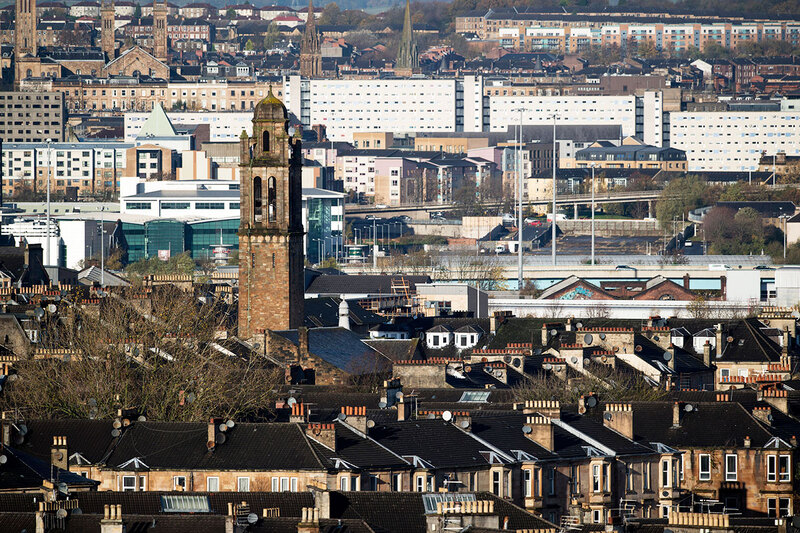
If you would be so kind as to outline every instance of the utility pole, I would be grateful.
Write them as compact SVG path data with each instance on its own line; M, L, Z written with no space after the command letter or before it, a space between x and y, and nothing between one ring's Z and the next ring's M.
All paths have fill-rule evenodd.
M591 264L593 267L596 263L595 258L595 168L596 164L592 164L591 167Z
M517 147L517 163L516 168L517 172L518 196L518 290L522 290L524 286L523 271L523 206L522 165L522 157L521 152L523 135L522 131L523 121L523 108L520 108L519 137L519 143Z
M51 215L50 192L51 170L52 162L51 139L47 138L48 166L46 196L46 255L45 262L47 266L51 266L51 244L50 231Z
M101 280L100 282L101 288L104 287L104 206L101 206L101 219L100 226L101 248Z
M556 125L558 114L553 114L553 150L552 173L553 198L552 209L552 219L551 226L552 232L551 237L552 265L556 266L557 262L556 257L556 234L557 194L557 179L556 174L557 156Z

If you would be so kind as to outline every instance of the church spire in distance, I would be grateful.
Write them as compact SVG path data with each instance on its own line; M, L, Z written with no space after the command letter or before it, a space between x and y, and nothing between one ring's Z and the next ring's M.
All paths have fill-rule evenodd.
M403 30L397 56L396 69L405 70L407 71L419 68L419 61L417 44L414 36L411 15L410 0L406 0L406 5Z

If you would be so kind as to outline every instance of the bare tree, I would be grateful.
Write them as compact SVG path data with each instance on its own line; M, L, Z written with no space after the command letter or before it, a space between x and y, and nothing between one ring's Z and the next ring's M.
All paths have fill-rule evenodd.
M2 399L3 409L20 409L27 417L114 418L119 408L134 408L151 419L180 421L206 420L211 416L258 419L272 402L275 386L282 382L282 372L258 357L241 357L217 344L216 336L229 325L229 311L223 302L211 299L204 302L169 285L154 288L148 298L141 298L140 294L117 295L103 299L99 309L71 304L66 298L60 302L58 312L61 319L48 327L44 349L55 355L69 354L65 356L19 361L18 379L4 391Z

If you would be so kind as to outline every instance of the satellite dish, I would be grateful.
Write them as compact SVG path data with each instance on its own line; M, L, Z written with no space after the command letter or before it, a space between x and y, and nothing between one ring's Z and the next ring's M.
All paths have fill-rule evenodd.
M558 333L556 329L551 329L550 332L551 336L554 336L558 334L556 333Z
M584 340L585 344L592 344L593 340L593 336L592 335L587 333L587 334L584 335Z
M7 460L7 456L3 455L0 455L0 464L6 464L8 459Z
M542 366L543 369L546 370L550 370L552 367L553 366L549 363L544 363Z
M538 355L537 356L542 354L542 349L540 348L536 348L534 351L534 355Z
M521 362L520 358L517 358L513 359L512 365L516 367L520 367L521 366Z
M57 309L56 305L51 303L47 307L48 312L53 313L54 313L58 310Z
M253 345L253 349L255 350L259 350L260 348L260 344L258 343L254 343Z
M253 513L249 513L247 517L247 522L252 525L253 524L254 524L258 521L258 517L257 514Z
M228 429L232 429L235 425L235 422L232 420L230 419L225 422L225 424Z
M339 413L337 416L338 420L339 420L343 421L347 419L347 415L344 413Z
M436 417L434 413L430 413L427 415L427 419L435 419Z
M460 425L463 429L467 429L468 428L470 424L468 420L463 420L460 424Z
M642 346L640 345L636 345L635 347L635 351L637 352L641 352L642 350Z
M529 426L526 425L522 427L522 430L524 434L529 434L532 432L532 428Z
M63 482L62 482L58 484L58 489L63 492L67 492L68 488L67 484ZM64 516L66 516L65 514Z
M118 429L122 427L122 424L120 420L119 419L115 419L112 423L112 427L115 429Z
M450 422L448 421L452 420L453 415L452 414L449 410L445 411L444 411L442 415L442 420Z
M80 515L82 514L82 510L80 508L76 508L72 510L72 515Z
M68 362L71 360L71 356L69 354L65 354L62 358L63 361Z
M372 429L370 428L374 428L375 424L375 421L373 420L368 420L367 423L367 428Z
M767 416L767 420L770 422L772 422L774 417L772 416L774 415L770 414Z
M603 416L605 420L609 420L608 421L612 420L613 416L612 413L607 411L608 412L605 412Z
M578 329L582 329L583 328L583 324L581 322L579 322L575 324Z
M669 361L672 359L672 355L669 351L665 351L663 354L663 358L665 361Z
M146 416L142 415L140 415L137 419L138 422L146 422Z
M34 313L35 317L40 318L42 318L44 315L44 310L40 308L36 308L34 311Z
M654 335L653 338L654 341L658 341L659 340L659 336L658 335Z
M574 355L571 359L571 361L573 364L577 364L578 362L578 358L575 356Z
M115 438L119 437L120 435L120 430L118 429L113 429L111 433L112 437Z
M383 400L381 400L378 404L379 408L381 409L385 409L387 406L387 402Z
M596 397L592 396L588 397L585 403L586 403L587 407L593 408L597 405L597 401Z
M511 356L507 355L506 354L503 358L503 361L508 364L509 363L511 362Z
M600 333L599 336L601 340L605 340L606 338L606 337L605 333Z
M220 432L224 432L227 431L228 427L225 423L220 423L218 427L218 428Z
M66 510L62 508L56 511L56 517L60 519L62 519L66 518L68 514ZM59 485L59 489L61 489L61 485ZM66 491L66 486L65 489Z
M397 391L399 392L396 392L395 396L397 400L401 400L404 396L403 392L401 391Z
M727 340L728 343L730 343L734 341L734 338L732 336L728 336L726 340Z
M215 441L219 444L223 444L226 442L227 438L225 434L221 433L217 433L215 436Z
M695 409L694 408L692 404L687 404L684 406L684 410L687 412L691 412Z
M95 408L91 408L89 411L88 415L90 419L95 419L98 413L98 410Z
M286 403L291 406L295 405L297 402L297 400L293 397L289 397Z
M56 452L53 454L57 461L58 459L59 461L63 459L63 452Z

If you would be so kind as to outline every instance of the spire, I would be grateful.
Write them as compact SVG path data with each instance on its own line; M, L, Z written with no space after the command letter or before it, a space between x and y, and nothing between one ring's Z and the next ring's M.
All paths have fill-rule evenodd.
M319 77L322 73L322 61L321 46L315 23L315 19L313 5L313 0L309 0L308 16L306 22L305 29L301 44L300 66L301 76L308 77Z
M419 68L419 62L417 44L413 32L413 27L411 15L410 0L407 0L404 21L404 25L398 52L396 64L396 68L407 70Z

